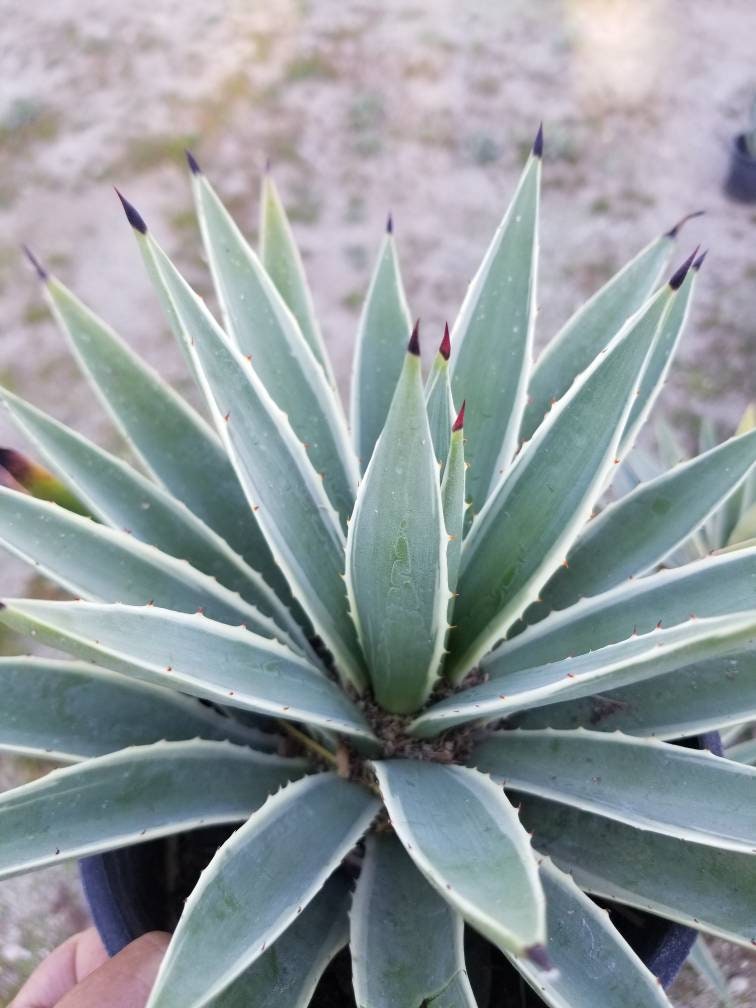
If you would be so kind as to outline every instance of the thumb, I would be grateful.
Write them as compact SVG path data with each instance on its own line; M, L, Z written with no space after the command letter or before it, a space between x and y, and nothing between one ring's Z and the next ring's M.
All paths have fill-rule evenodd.
M59 1002L56 1008L144 1008L169 942L169 935L162 932L151 932L134 941L113 958L91 973Z

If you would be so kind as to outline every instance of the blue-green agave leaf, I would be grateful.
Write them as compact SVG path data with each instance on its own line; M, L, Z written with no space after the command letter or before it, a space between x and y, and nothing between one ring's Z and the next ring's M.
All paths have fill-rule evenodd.
M2 622L51 646L147 682L217 702L285 720L305 721L363 739L373 739L364 717L335 682L325 677L314 665L279 642L263 638L242 627L231 627L197 614L189 615L149 606L100 605L82 602L49 602L37 600L8 600L0 613Z
M390 819L403 846L427 880L466 921L498 947L522 953L545 942L545 903L529 838L502 789L487 776L473 769L430 762L397 759L372 763Z
M135 232L155 282L172 306L217 426L244 489L250 506L294 595L335 658L339 674L361 690L366 681L360 649L348 611L344 581L344 537L337 514L330 503L321 480L282 411L272 399L251 363L233 345L148 232Z
M241 353L251 358L257 375L273 400L286 415L293 431L304 444L314 469L322 474L325 489L344 526L353 508L358 475L356 460L349 438L342 409L335 392L294 317L258 258L202 173L192 172L192 183L203 239L227 331ZM182 324L181 307L174 305Z
M0 658L0 693L4 700L0 708L0 750L69 763L107 754L131 746L145 745L162 740L174 741L200 738L219 741L226 739L265 750L275 750L278 736L244 726L189 697L134 680L88 663L24 656ZM117 717L103 717L103 711L117 711Z
M620 731L637 736L670 739L688 738L709 731L741 724L745 720L756 717L756 650L752 647L694 663L648 680L574 700L556 703L523 712L517 716L517 724L527 728L570 728L583 727L601 731ZM737 758L728 750L728 758Z
M402 282L391 220L390 218L386 233L382 242L358 326L352 372L350 415L354 444L361 470L365 470L370 462L375 444L384 426L403 364L406 340L412 324Z
M472 749L469 764L491 775L506 788L524 792L593 812L635 827L725 849L751 851L756 847L756 769L701 751L656 740L640 739L614 732L545 729L496 732ZM701 795L706 795L706 815L701 815Z
M438 995L457 980L468 995L457 1002L461 1008L475 1008L475 1002L465 972L462 918L425 878L394 835L383 833L369 836L352 906L350 943L355 998L358 1008L416 1008L420 1005L436 1008Z
M475 404L468 428L468 494L473 515L479 513L500 473L508 469L518 445L531 361L535 312L535 294L537 259L537 239L541 166L540 141L537 141L523 171L513 198L469 287L452 331L454 354L451 371L453 397L455 402L467 401Z
M0 879L66 860L95 854L199 827L246 819L272 792L303 773L307 764L224 742L195 740L184 742L159 742L153 745L130 748L50 772L45 777L0 794Z
M370 791L328 772L308 777L284 788L266 802L217 852L188 899L153 988L146 1008L202 1008L220 994L266 952L307 907L370 825L380 806Z
M756 608L756 548L752 547L716 557L709 557L673 570L666 570L626 583L593 598L585 599L562 611L554 613L516 637L500 644L482 663L483 669L494 678L522 669L532 668L622 641L634 632L644 635L658 625L670 627L695 617L712 617Z
M617 460L618 444L660 321L675 298L668 284L636 314L554 408L491 493L481 513L475 518L463 549L450 650L445 671L454 682L459 682L518 619L561 563L586 522ZM467 456L476 435L467 423ZM475 460L467 474L469 488ZM477 399L473 416L480 410Z
M260 259L265 270L298 323L303 336L323 369L331 385L335 388L336 384L316 314L312 297L301 256L276 185L268 170L263 177L261 196L260 225Z
M394 713L410 713L424 704L437 677L447 628L448 587L446 554L447 538L444 524L438 471L426 414L416 327L412 337L386 423L361 484L347 536L346 579L352 615L365 656L375 697L383 708Z
M585 891L707 932L748 947L756 940L756 916L754 912L754 894L756 890L756 857L739 851L725 850L645 831L568 806L533 797L524 797L521 808L523 822L533 833L533 846L551 857L562 870L569 872L579 887Z

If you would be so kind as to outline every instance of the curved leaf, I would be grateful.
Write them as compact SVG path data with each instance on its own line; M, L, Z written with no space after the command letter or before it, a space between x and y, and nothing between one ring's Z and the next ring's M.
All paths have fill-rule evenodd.
M547 906L548 956L553 968L548 973L538 970L530 961L509 954L510 960L546 1004L552 1008L579 1008L594 1004L599 991L602 1008L672 1008L658 980L651 974L633 950L611 923L609 914L582 893L569 876L560 871L548 860L542 860L539 869Z
M441 494L444 522L448 538L447 561L449 592L455 595L462 550L465 512L467 506L465 497L466 483L466 471L463 422L464 416L464 403L462 409L456 420L451 434L448 458L441 485ZM453 613L454 599L449 602L449 613Z
M348 943L349 933L348 911L351 893L346 881L337 872L325 884L323 888L274 944L212 1002L212 1008L305 1008L309 1005L320 977L330 961Z
M555 407L496 487L472 526L463 549L455 614L455 629L451 635L447 674L458 683L538 596L538 592L562 561L587 520L616 460L618 444L660 318L668 309L674 294L668 286L637 313ZM467 427L469 443L474 441L475 431ZM475 464L474 457L467 477L469 485Z
M395 244L390 224L380 249L358 326L352 372L350 415L354 444L362 472L366 469L372 456L375 444L384 426L403 364L406 341L412 325L401 277Z
M335 388L336 384L315 311L311 292L307 281L301 256L275 183L267 170L263 178L261 198L260 243L260 258L266 272L297 321L304 338L323 369L331 385Z
M205 307L149 235L137 232L137 238L156 282L176 314L217 425L256 518L291 589L335 659L339 673L360 689L365 682L360 650L348 611L344 583L344 538L337 516L304 448L256 374L253 366L233 347Z
M465 972L462 919L425 879L395 836L384 833L367 837L365 856L356 888L351 914L351 948L354 991L358 1008L417 1008L421 1005L435 1008L437 995L459 977L469 996L457 1002L461 1008L476 1008Z
M344 526L353 506L358 476L356 462L339 401L320 364L303 335L296 320L257 257L224 207L204 175L194 171L192 183L204 243L227 330L241 353L252 358L255 372L278 407L285 412L292 429L305 446L314 469L322 474L325 489ZM184 324L181 307L174 304L180 323ZM168 295L175 301L175 292Z
M320 673L312 664L277 641L262 638L243 628L228 627L197 614L187 615L153 607L141 608L116 604L102 605L80 602L48 602L33 600L11 600L0 612L2 622L57 648L151 683L285 720L304 721L369 740L373 737L362 714L335 683Z
M742 723L743 719L756 718L756 650L751 648L708 659L647 680L579 699L551 704L517 715L517 724L528 729L545 727L564 728L584 727L599 731L620 730L631 735L671 739L684 738ZM728 758L737 758L728 750Z
M576 809L527 796L522 803L522 819L532 832L535 847L552 857L559 867L571 874L578 885L586 891L720 936L748 947L756 937L756 916L754 912L754 894L756 890L756 856L715 848L644 831Z
M302 648L307 649L307 642L295 620L260 575L236 554L221 537L166 491L143 476L124 462L6 390L0 389L0 395L15 423L39 449L50 464L61 473L92 513L111 527L122 530L174 557L182 559L240 595L267 616L271 617L286 634Z
M732 746L728 746L725 754L728 759L747 764L752 766L756 764L756 738L748 738L742 742Z
M657 238L646 246L575 312L543 350L533 368L528 387L528 398L519 435L522 441L529 440L548 412L551 404L563 397L576 377L587 368L606 344L607 338L619 329L632 314L636 312L652 293L667 265L674 243L674 235L668 233Z
M701 261L697 260L688 268L693 256L675 274L670 283L678 286L678 291L670 310L661 323L640 382L640 386L631 408L621 440L619 451L623 456L632 447L663 386L689 314L691 301Z
M33 657L0 658L0 750L74 763L131 746L150 744L162 740L186 740L199 737L210 740L228 740L265 749L276 749L276 736L243 726L188 697L138 682L90 664ZM103 718L103 711L118 711L118 717Z
M257 960L296 919L367 830L380 805L366 789L326 772L295 782L274 795L219 849L188 899L153 988L146 1008L198 1008L209 1003Z
M521 952L545 941L545 907L535 859L528 838L504 792L488 777L472 769L416 760L391 760L373 762L386 808L399 839L426 879L473 927L498 947Z
M426 405L429 425L435 457L440 467L440 471L443 476L449 453L451 429L456 415L450 389L449 368L449 339L447 326L441 346L435 357L425 388Z
M303 761L286 759L223 742L193 740L188 742L164 742L124 750L51 772L44 777L0 795L0 878L5 878L69 859L106 851L199 827L245 819L264 802L267 796L289 780L301 776L307 766Z
M649 739L636 739L617 732L610 734L579 729L564 731L546 729L538 731L515 730L495 733L473 749L469 764L492 776L506 788L522 791L627 823L637 828L721 848L754 852L756 848L756 770L704 752Z
M412 340L385 426L361 484L347 536L346 579L352 614L377 701L383 708L394 713L409 713L423 706L437 676L447 627L448 587L446 556L447 539L443 519L438 468L433 452L422 387L420 358Z
M515 193L478 270L469 286L452 331L455 353L451 368L452 393L455 402L467 401L476 404L468 425L469 447L468 493L473 514L480 511L501 471L506 471L516 451L526 396L534 330L538 216L541 167L540 151L534 149L524 168Z
M71 513L58 506L0 487L0 544L75 595L92 600L120 602L141 605L153 602L165 608L186 612L202 609L213 619L234 624L244 622L256 632L288 641L288 636L269 618L212 578L191 567L187 562L168 555L124 532L106 527L91 520Z
M542 604L536 610L563 609L585 596L592 596L608 590L628 578L650 571L689 537L706 519L744 480L756 462L756 431L730 440L638 487L592 519L568 555L568 566L559 569L541 592Z
M201 417L151 368L136 355L109 326L95 315L55 278L49 278L45 285L47 300L79 363L99 397L136 454L156 479L221 536L257 570L282 598L286 598L286 585L278 572L264 537L250 515L239 482L219 440Z
M667 627L689 620L693 614L699 617L711 617L756 608L756 547L725 555L704 559L673 570L666 570L620 586L598 596L580 601L567 609L554 613L515 638L502 643L481 663L485 672L494 677L552 662L621 641L634 632L645 634L659 624Z
M450 727L472 721L496 719L521 710L539 707L564 699L592 696L598 692L652 678L707 658L720 657L753 640L756 635L756 609L749 612L688 622L668 629L657 629L641 636L634 635L619 643L551 663L509 673L505 676L484 681L431 706L410 725L411 733L419 737L433 736Z

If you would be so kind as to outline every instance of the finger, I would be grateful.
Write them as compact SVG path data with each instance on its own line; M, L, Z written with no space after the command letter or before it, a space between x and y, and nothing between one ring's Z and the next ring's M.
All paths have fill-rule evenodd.
M134 941L117 955L99 967L65 995L55 1008L144 1008L169 941L169 935L161 932L151 932Z
M95 929L91 928L71 937L50 954L37 968L18 994L12 1003L11 1008L54 1008L63 996L91 972L107 960L107 954Z

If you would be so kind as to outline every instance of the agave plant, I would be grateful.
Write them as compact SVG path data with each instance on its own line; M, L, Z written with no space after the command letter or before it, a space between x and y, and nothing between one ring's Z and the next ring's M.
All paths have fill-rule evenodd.
M463 958L465 924L506 957L547 1004L567 1008L665 1005L663 989L592 897L600 897L748 945L755 936L756 769L675 742L756 714L756 547L665 568L665 560L744 482L756 461L756 432L744 433L644 483L595 513L658 395L684 325L701 261L693 255L663 283L679 227L653 240L572 317L532 365L542 140L540 132L512 200L424 383L417 326L412 330L389 224L359 324L348 429L289 224L272 181L264 179L260 254L253 252L193 158L189 160L201 231L221 310L222 325L183 279L132 204L121 198L154 287L208 405L209 423L163 382L110 328L37 263L45 296L89 379L138 460L138 467L113 456L7 390L1 400L45 466L9 450L3 456L11 485L0 490L0 541L77 598L4 601L4 624L79 660L9 657L1 662L0 745L7 750L50 756L70 765L0 797L0 876L204 826L242 823L211 859L186 903L149 1001L149 1008L307 1006L329 960L348 943L358 1008L469 1008L476 1003Z

